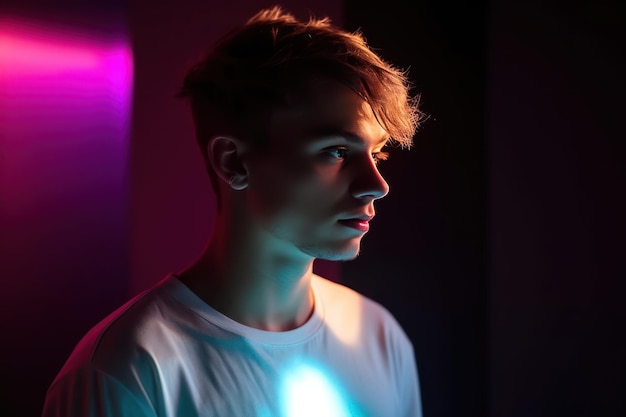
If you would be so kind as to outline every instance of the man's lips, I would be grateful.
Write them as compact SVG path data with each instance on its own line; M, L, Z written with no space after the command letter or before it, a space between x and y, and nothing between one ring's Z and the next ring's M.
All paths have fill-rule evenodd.
M372 216L365 215L361 215L354 218L339 220L338 222L345 226L358 230L362 232L367 232L369 229L369 221L374 217Z

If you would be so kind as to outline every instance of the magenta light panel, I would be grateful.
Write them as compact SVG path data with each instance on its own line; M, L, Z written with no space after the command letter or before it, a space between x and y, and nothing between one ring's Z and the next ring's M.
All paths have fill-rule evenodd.
M13 16L2 15L0 19L0 227L2 231L0 246L8 261L7 267L15 271L29 271L28 280L44 280L43 271L51 271L50 259L59 265L56 276L67 276L70 264L76 270L94 268L96 263L110 264L123 254L113 253L122 247L127 233L128 175L133 68L132 53L125 33L92 32L88 29Z

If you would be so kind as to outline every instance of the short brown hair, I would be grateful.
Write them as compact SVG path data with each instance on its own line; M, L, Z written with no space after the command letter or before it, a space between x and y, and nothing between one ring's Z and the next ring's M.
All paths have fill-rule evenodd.
M291 91L312 77L330 78L349 87L369 103L378 121L395 143L403 147L410 147L421 115L416 98L411 96L406 72L396 68L373 52L360 32L349 32L331 24L328 18L318 19L311 17L305 23L277 6L259 12L240 27L230 32L217 43L202 60L190 69L185 78L180 96L189 98L193 114L198 142L204 151L209 140L218 135L234 135L242 139L264 141L267 135L266 122L272 108L282 103ZM213 184L217 191L216 180L212 174Z

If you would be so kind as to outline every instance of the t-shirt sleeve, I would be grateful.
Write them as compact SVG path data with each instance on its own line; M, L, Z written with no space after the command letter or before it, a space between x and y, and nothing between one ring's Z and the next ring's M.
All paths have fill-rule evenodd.
M405 399L405 409L402 415L405 417L423 417L418 372L413 349L410 343L404 351L402 360L403 364L399 370L401 377L401 388L402 392L401 397Z
M46 395L42 417L156 417L156 413L148 401L137 396L121 383L111 376L98 370L89 368L75 371L67 374L56 380Z

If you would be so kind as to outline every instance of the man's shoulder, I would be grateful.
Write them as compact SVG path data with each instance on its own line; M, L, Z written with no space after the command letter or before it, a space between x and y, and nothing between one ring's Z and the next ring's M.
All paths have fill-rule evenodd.
M322 304L320 307L326 328L331 334L348 346L358 346L359 350L366 351L370 358L383 358L382 361L393 361L413 356L413 345L407 334L391 312L380 303L343 284L316 277L313 281L314 292Z
M328 319L333 320L344 318L361 323L364 327L393 330L403 333L402 329L391 312L387 308L377 301L343 284L315 275L312 284L316 295L324 305L325 315Z
M164 298L164 286L171 277L168 276L151 287L135 296L109 314L89 330L79 341L58 376L85 366L96 368L101 368L103 363L121 363L119 359L125 356L134 356L139 352L154 328L161 326L166 318L164 314L164 305L168 303ZM116 357L117 361L109 361L111 355Z
M347 304L356 302L357 303L365 303L375 305L383 309L385 309L380 304L350 287L341 283L318 275L314 275L312 281L312 286L316 297L321 297L325 303L332 303Z

